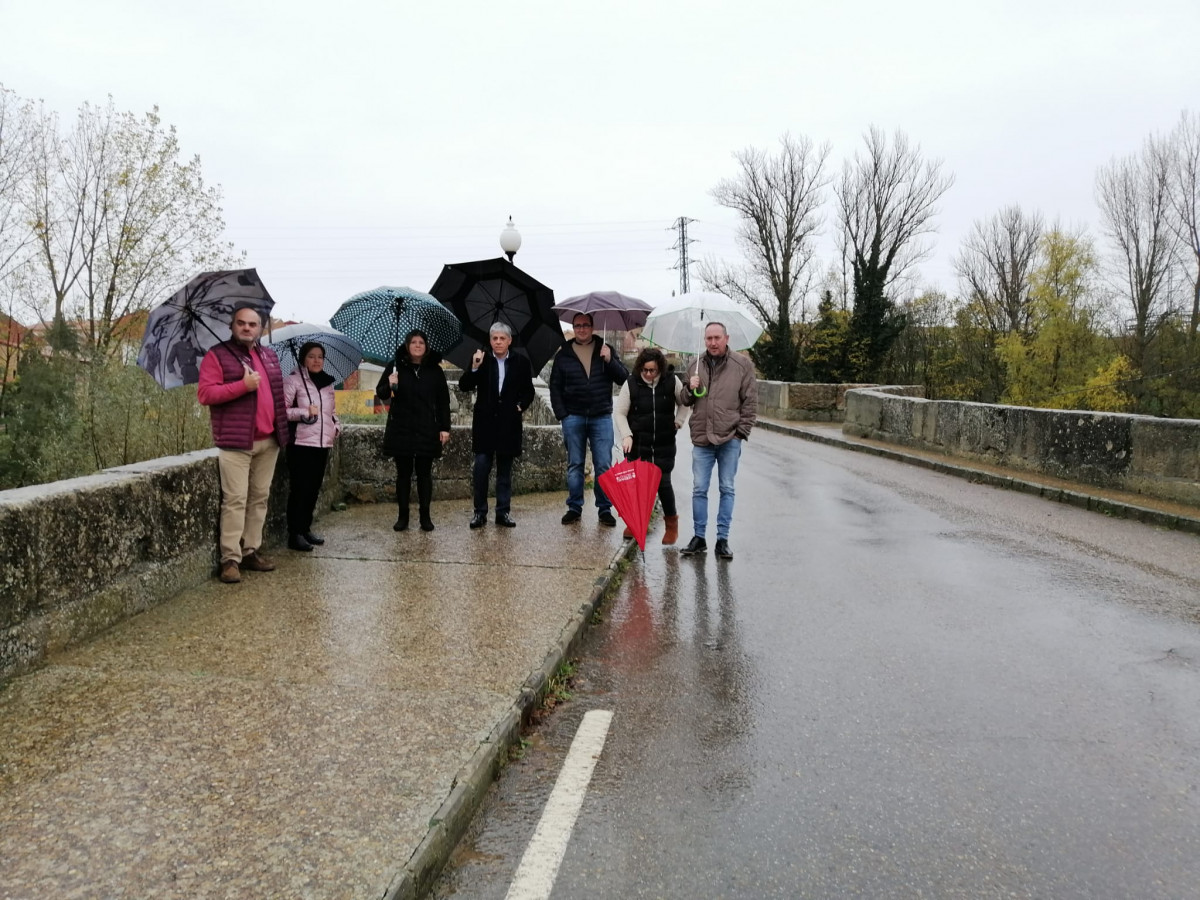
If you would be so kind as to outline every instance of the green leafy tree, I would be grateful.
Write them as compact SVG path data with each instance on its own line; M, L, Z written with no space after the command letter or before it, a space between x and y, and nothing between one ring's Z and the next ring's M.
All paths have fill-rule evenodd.
M831 291L827 291L821 296L816 319L805 333L802 371L804 380L820 383L843 383L852 381L853 370L850 358L850 313L838 307Z
M1133 410L1134 399L1123 387L1135 380L1135 373L1131 362L1127 356L1120 354L1114 357L1086 382L1086 390L1083 395L1086 407L1095 411L1126 412Z
M1086 402L1086 388L1093 375L1110 365L1114 354L1108 342L1098 330L1098 306L1093 293L1097 263L1090 241L1083 234L1072 235L1053 229L1040 242L1040 263L1030 276L1029 333L1009 332L997 341L997 353L1006 370L1007 387L1002 400L1007 403L1031 406L1072 408Z
M79 366L73 354L29 340L23 347L16 382L4 421L6 441L0 448L4 454L0 462L0 475L4 487L13 487L74 477L92 471L82 436L76 405L76 382ZM51 329L51 341L60 339L70 329Z

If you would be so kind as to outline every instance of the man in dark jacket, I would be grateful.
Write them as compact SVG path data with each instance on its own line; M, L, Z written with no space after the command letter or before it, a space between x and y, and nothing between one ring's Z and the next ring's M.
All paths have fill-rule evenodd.
M522 454L522 415L535 398L530 362L526 358L510 351L512 332L507 324L498 321L492 325L488 335L492 352L476 351L469 370L460 378L459 389L465 392L476 391L472 431L474 460L473 473L473 492L474 514L469 527L476 530L486 524L488 508L487 498L489 477L494 458L496 467L496 524L510 528L516 525L510 514L511 498L511 475L514 458Z
M281 369L275 351L257 344L262 328L262 316L254 305L245 304L235 307L231 324L232 338L211 348L203 359L199 370L198 401L209 407L214 442L219 449L218 460L221 488L220 541L221 563L219 575L221 582L234 583L241 581L240 569L269 572L276 567L259 553L270 488L280 447L287 445L288 429Z
M614 443L613 421L613 385L621 386L629 375L617 354L593 332L593 319L588 313L577 313L572 321L574 337L559 350L554 359L550 379L550 397L554 414L561 424L568 457L567 478L567 511L562 518L563 525L580 521L583 507L584 471L587 447L590 443L595 481L594 494L601 524L612 527L617 523L611 511L611 503L599 486L599 477L610 468Z

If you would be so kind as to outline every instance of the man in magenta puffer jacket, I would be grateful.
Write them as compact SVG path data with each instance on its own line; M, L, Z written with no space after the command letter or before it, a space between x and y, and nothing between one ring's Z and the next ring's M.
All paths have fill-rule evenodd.
M257 344L262 328L262 316L253 304L240 304L234 310L231 324L232 338L213 347L201 362L198 389L198 402L209 407L214 441L217 447L222 496L220 523L220 581L233 584L241 580L240 569L269 572L276 567L259 553L270 488L280 447L287 444L288 429L281 369L275 351Z

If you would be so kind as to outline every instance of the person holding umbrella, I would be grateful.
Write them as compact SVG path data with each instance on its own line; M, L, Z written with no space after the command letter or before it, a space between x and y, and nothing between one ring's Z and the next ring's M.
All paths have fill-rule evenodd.
M296 351L301 365L283 380L284 398L290 428L294 429L286 456L289 473L289 492L287 510L288 532L288 547L294 551L311 552L314 546L325 542L311 530L314 511L321 488L330 451L341 429L335 410L334 376L324 371L325 347L317 341L307 341Z
M415 470L421 531L435 530L431 515L433 460L441 456L443 447L450 438L451 418L448 386L438 355L429 349L427 336L422 330L413 330L406 337L403 345L396 350L393 362L382 372L375 394L389 406L383 446L384 454L394 458L397 472L396 487L398 518L393 527L396 532L408 529L411 483Z
M469 371L464 371L459 383L460 391L476 393L472 429L474 514L469 526L473 530L486 525L488 506L488 485L493 459L496 467L496 524L510 529L517 524L511 516L511 474L514 459L522 453L522 416L535 399L531 364L523 355L511 352L513 333L509 324L498 321L492 324L489 331L490 352L475 350Z
M711 321L704 329L705 352L696 362L682 401L693 408L690 423L693 452L692 462L693 482L692 508L694 536L680 554L687 557L707 552L706 531L708 516L708 493L714 466L718 468L719 499L715 553L721 560L732 560L733 554L728 543L735 498L734 484L743 441L748 439L757 418L757 385L754 367L748 358L729 350L729 333L723 322Z
M678 534L678 517L674 492L670 477L676 457L676 433L688 419L689 409L684 402L684 388L680 380L668 371L664 355L656 348L647 348L640 352L634 363L632 375L622 387L614 404L614 418L623 451L628 458L648 461L658 466L662 474L658 489L658 498L662 505L666 528L661 542L665 545L675 544ZM633 537L632 530L627 526L624 537Z
M259 553L271 484L280 447L288 443L288 423L284 402L283 380L278 358L272 349L258 345L263 320L256 304L240 300L233 308L230 339L212 346L200 365L197 396L200 403L209 407L214 444L219 448L218 461L221 486L220 539L221 563L219 577L224 584L241 582L240 568L263 572L272 571L276 566Z
M584 497L584 470L587 448L590 443L594 473L597 480L594 490L600 524L611 527L616 525L610 502L599 485L598 479L611 465L613 438L613 385L623 385L629 374L617 354L593 332L593 319L589 313L577 313L572 318L573 338L565 342L554 357L549 384L552 409L561 426L568 457L567 470L568 508L561 521L565 526L581 520Z

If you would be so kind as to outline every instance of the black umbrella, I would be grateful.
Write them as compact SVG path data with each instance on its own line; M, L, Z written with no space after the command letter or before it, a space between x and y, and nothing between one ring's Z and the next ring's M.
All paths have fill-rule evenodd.
M430 292L463 323L463 341L445 355L448 359L464 369L469 367L474 351L489 346L489 329L497 320L506 323L514 332L513 348L529 358L535 375L563 344L563 332L553 309L553 291L504 258L492 259L446 265Z
M231 319L234 308L245 301L254 305L265 323L275 303L252 267L248 269L201 273L150 313L137 363L166 389L199 382L199 363L208 350L231 337Z

